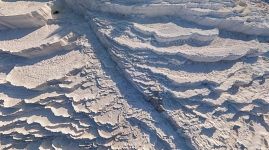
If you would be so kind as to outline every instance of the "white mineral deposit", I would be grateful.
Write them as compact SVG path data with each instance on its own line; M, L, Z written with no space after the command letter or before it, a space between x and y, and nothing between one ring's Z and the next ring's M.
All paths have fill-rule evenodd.
M0 149L53 150L103 149L188 150L269 150L269 0L263 0L0 0Z

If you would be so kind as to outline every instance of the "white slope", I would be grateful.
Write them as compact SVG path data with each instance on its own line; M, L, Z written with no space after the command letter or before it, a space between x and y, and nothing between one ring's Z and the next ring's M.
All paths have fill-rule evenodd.
M268 3L261 0L103 0L55 0L21 1L1 0L0 5L0 149L168 149L269 149L269 78L269 32Z
M215 8L209 0L202 3L194 1L176 1L169 3L158 1L128 3L123 1L103 2L92 1L88 3L82 0L71 6L76 11L85 10L84 14L88 19L97 36L107 49L113 59L118 65L125 76L146 98L156 109L166 115L171 122L179 129L183 130L186 137L190 138L193 146L197 149L215 149L222 148L226 149L247 148L256 148L267 149L268 137L268 105L269 95L265 92L268 88L268 52L269 48L268 39L268 21L264 10L269 5L262 2L245 1L237 2L230 1L225 4L217 6L222 9ZM209 30L212 35L210 40L205 41L206 34L200 34ZM224 9L232 10L231 14L220 12ZM241 11L239 7L251 7L251 9ZM258 140L253 147L252 139ZM219 32L212 32L216 27ZM190 35L201 35L194 38ZM219 25L212 21L219 21ZM251 136L244 133L253 133ZM261 4L265 7L258 8ZM216 4L222 2L217 0ZM180 21L176 18L180 16ZM256 20L252 20L255 15ZM180 31L183 27L184 32ZM250 125L252 129L248 130ZM198 25L190 22L201 24Z
M151 1L147 2L143 1L139 1L131 2L127 1L123 2L124 1L117 2L93 0L92 1L82 0L75 1L67 0L68 4L76 7L75 9L76 11L85 12L90 9L91 10L99 11L109 13L125 15L141 15L150 17L171 16L179 17L186 20L202 25L215 27L226 30L239 32L247 34L261 35L268 36L269 34L268 27L267 21L268 23L268 7L266 3L260 0L257 2L254 0L234 0L210 1L206 0L200 1L193 0L165 1L162 0L158 1Z
M2 35L1 35L4 40L0 41L0 51L8 53L15 55L31 58L34 57L38 57L50 54L50 53L54 53L59 50L68 49L69 42L71 43L72 39L75 39L75 34L69 31L69 33L68 34L68 30L64 31L65 29L58 25L46 25L38 29L32 30L27 29L27 30L20 29L14 30L10 30L2 31ZM19 32L24 32L25 30L27 34L20 38L14 37L11 35L15 35ZM60 32L58 31L62 31L62 35L58 34ZM10 38L7 36L11 34Z
M43 86L49 82L53 80L59 80L69 73L73 71L73 70L80 69L85 66L86 62L87 62L85 56L81 55L81 53L77 51L73 51L64 55L58 56L53 57L53 58L42 61L33 65L26 66L20 67L14 67L14 68L8 75L6 79L9 82L13 85L18 86L23 86L26 88L30 89L34 89Z
M53 19L37 29L35 25L30 29L6 29L0 32L0 50L0 127L1 149L94 149L98 148L109 149L144 149L169 148L174 149L187 147L183 137L175 130L171 124L166 124L167 120L146 102L141 94L134 88L130 85L122 74L117 71L117 67L108 54L96 38L94 33L85 20L77 15L73 14L70 10L56 4L62 4L57 2L51 6L54 10L58 10L60 14L53 14ZM21 5L27 5L31 11L39 8L34 1L20 1L12 3L14 9ZM19 11L15 14L25 13L26 11ZM2 2L9 5L5 7L12 7L6 2ZM44 1L39 4L46 4ZM19 24L16 25L20 28Z
M46 24L46 22L50 19L52 19L51 10L51 9L46 3L42 2L29 2L25 1L11 2L0 1L0 30L8 29L13 28L11 29L22 28L27 28L40 27Z

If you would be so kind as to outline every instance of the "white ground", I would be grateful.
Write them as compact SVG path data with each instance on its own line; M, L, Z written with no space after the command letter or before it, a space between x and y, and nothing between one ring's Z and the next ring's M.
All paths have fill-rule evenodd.
M156 149L258 149L265 150L269 149L269 20L269 4L260 0L146 0L55 0L21 1L1 0L0 5L0 149Z

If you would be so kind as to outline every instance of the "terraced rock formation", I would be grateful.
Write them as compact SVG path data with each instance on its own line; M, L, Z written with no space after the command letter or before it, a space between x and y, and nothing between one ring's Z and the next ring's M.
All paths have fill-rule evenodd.
M0 5L0 149L184 149L269 149L269 8L268 3L260 0L131 0L67 0L17 1L1 0Z
M31 1L33 2L26 1L10 2L6 1L8 2L1 2L1 6L0 13L1 14L0 21L1 21L0 25L0 29L10 29L25 28L29 28L40 27L44 26L49 19L52 19L50 7L45 4L46 3Z

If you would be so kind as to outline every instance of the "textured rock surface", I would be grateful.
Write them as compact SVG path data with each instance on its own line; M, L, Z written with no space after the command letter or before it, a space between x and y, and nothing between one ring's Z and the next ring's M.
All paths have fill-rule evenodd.
M258 149L265 150L269 149L269 27L269 5L265 1L257 0L105 0L69 0L15 1L1 0L0 5L0 149L148 149Z
M0 12L0 30L8 29L13 28L11 29L22 28L29 28L40 27L46 24L47 20L51 19L52 18L51 14L51 10L49 6L45 4L46 3L30 1L32 2L22 1L17 1L6 2L0 1L0 7L1 5Z

